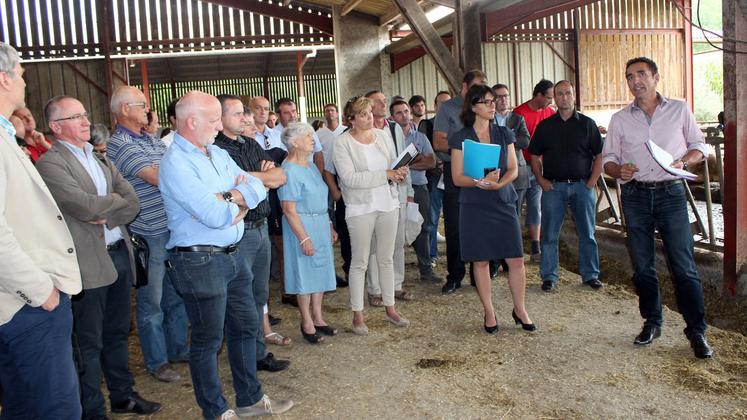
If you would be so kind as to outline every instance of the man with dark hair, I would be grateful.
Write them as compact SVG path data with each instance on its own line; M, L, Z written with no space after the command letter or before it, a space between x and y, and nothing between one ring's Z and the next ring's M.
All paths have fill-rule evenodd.
M275 105L275 110L278 116L278 120L274 128L278 138L288 124L298 121L298 117L296 105L290 98L280 98ZM309 160L315 164L321 173L324 169L324 158L322 145L317 135L314 133L313 138L314 142L313 153L309 156Z
M461 94L441 104L434 120L433 145L435 151L442 152L439 156L444 162L444 183L445 187L443 202L444 220L446 237L447 259L447 277L446 282L442 288L442 292L446 294L454 293L461 286L461 282L466 273L464 263L461 258L459 234L459 187L454 186L451 170L451 162L448 145L448 137L463 128L463 124L460 118L465 95L470 87L477 84L485 84L486 75L480 70L472 70L464 74Z
M595 237L596 211L596 183L602 171L602 138L595 122L590 118L576 111L574 89L570 81L564 80L554 85L554 96L558 109L558 113L542 121L537 127L529 148L532 158L532 169L536 179L543 191L541 202L542 210L541 258L540 271L543 291L549 292L555 289L558 279L558 241L566 210L570 205L579 242L578 248L579 272L583 283L596 290L604 287L599 278L599 264L598 249Z
M399 192L399 220L393 258L393 265L395 289L395 298L407 301L414 299L414 295L403 288L405 272L405 227L407 202L414 202L414 193L409 172L405 181L398 184ZM387 119L387 96L380 90L371 90L365 96L373 101L372 111L374 128L381 129L391 137L395 148L395 155L401 153L405 147L405 136L401 127L396 123ZM376 256L372 253L369 262L367 277L369 301L373 306L382 306L381 291L378 275L378 265L375 260Z
M246 139L240 136L246 122L243 104L238 96L230 95L218 95L218 99L221 104L221 121L223 128L215 138L215 145L227 151L229 155L239 167L261 181L266 188L278 188L285 183L285 175L283 170L275 165L271 157L253 139ZM265 314L265 309L269 296L269 281L271 257L271 246L266 221L271 211L269 202L266 197L254 208L249 210L244 218L244 234L242 242L246 247L245 254L250 267L250 283L253 293L258 319L263 321ZM256 337L257 369L275 372L286 369L290 363L286 360L275 359L273 353L267 352L262 328L258 328Z
M530 137L533 135L538 124L543 120L556 113L550 106L553 101L553 82L542 78L534 87L532 99L514 108L513 113L520 115L524 118ZM530 174L530 185L525 195L527 204L527 214L525 222L529 229L531 244L531 250L530 257L533 262L540 262L541 256L540 244L541 224L541 199L542 191L533 174ZM526 161L531 163L531 154L524 148L523 153ZM519 203L518 208L520 209L522 203Z
M102 373L106 380L112 412L121 413L152 414L160 410L162 405L143 399L133 389L134 379L128 367L128 338L130 327L130 293L133 282L134 262L126 224L130 223L140 211L140 203L133 188L106 157L94 155L90 142L90 124L87 113L82 103L70 96L58 96L50 100L45 107L44 114L55 139L53 146L37 163L38 170L58 204L72 234L77 252L84 292L73 300L74 331L81 356L82 365L80 383L83 419L100 419L106 416L104 397L101 391Z
M438 227L441 216L441 212L444 192L442 155L449 155L434 150L436 159L436 167L426 171L426 176L428 180L428 186L430 198L430 213L428 222L429 246L430 251L431 265L435 266L438 256L438 250L437 246L438 242L444 242L445 238L438 233ZM418 127L418 131L423 132L430 142L433 148L433 128L434 118L422 120ZM447 91L439 91L434 99L434 111L437 112L441 104L451 99L451 94Z
M411 109L411 113L412 123L415 124L415 127L419 127L420 122L425 118L426 110L426 101L424 97L420 95L413 95L408 101L409 108Z
M649 140L675 158L668 166L686 170L688 165L702 161L709 153L708 147L691 111L685 102L664 97L656 90L660 77L656 64L650 58L638 57L627 62L625 73L628 86L635 99L632 103L612 116L603 150L604 171L610 176L620 179L622 183L621 202L635 275L634 280L639 299L640 314L645 320L641 333L634 340L635 345L647 345L660 335L663 321L659 283L656 271L656 230L660 234L671 272L679 309L686 323L685 333L696 358L710 358L714 354L705 337L706 328L703 291L693 258L693 242L686 202L683 181L660 166L647 149Z
M167 107L167 116L169 124L169 127L165 128L164 132L168 130L168 132L164 135L162 131L161 141L165 144L167 148L170 146L173 141L174 133L176 129L176 121L175 108L179 98L175 98L177 99L172 100Z
M24 107L25 83L18 53L8 44L0 42L0 163L0 255L3 267L0 271L0 348L0 380L2 412L3 417L19 419L34 418L81 419L79 384L73 359L71 335L73 328L70 296L81 292L81 278L74 241L60 210L44 182L30 160L12 140L16 133L9 120L14 110Z
M420 232L414 240L413 245L416 254L421 281L439 283L443 280L434 274L430 262L429 240L427 228L430 211L430 198L427 186L428 182L424 171L435 167L435 159L433 150L426 136L418 130L412 120L408 103L401 100L393 102L390 106L390 113L393 119L402 129L405 135L405 146L412 144L419 152L418 156L409 164L414 193L414 199L423 220Z
M134 189L141 203L141 210L130 225L131 232L148 247L147 284L138 288L136 292L136 317L140 343L146 370L158 380L165 382L174 382L182 378L169 363L186 362L189 356L188 337L188 321L183 301L174 288L173 281L166 273L165 262L167 258L166 244L169 238L166 215L158 183L158 174L161 160L167 149L163 142L140 129L146 120L147 104L143 92L131 86L121 86L114 93L110 103L112 114L116 116L117 124L109 142L107 155Z

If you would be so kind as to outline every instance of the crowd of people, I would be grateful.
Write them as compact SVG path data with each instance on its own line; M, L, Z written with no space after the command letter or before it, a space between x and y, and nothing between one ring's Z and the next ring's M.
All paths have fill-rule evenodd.
M298 306L300 337L312 346L339 334L340 329L325 321L324 293L348 286L353 334L368 335L364 306L384 307L384 319L397 328L418 328L396 309L396 302L417 299L405 284L405 248L412 243L421 282L441 285L444 295L457 291L468 272L484 312L483 330L493 335L499 328L492 299L491 280L501 268L506 271L513 304L511 317L524 331L538 331L525 305L526 273L521 218L529 231L530 260L538 262L544 292L558 289L558 239L567 207L571 208L579 240L579 270L583 283L594 290L602 288L595 234L596 183L603 172L622 181L622 203L633 258L643 326L634 343L647 346L661 334L662 311L655 265L655 230L661 234L673 273L679 307L687 324L685 333L697 358L713 357L706 339L702 288L694 263L682 182L654 162L645 145L649 138L677 158L671 165L678 169L702 160L708 151L687 105L656 92L659 75L655 62L641 56L628 61L625 71L634 102L613 116L605 141L593 120L577 111L572 82L540 80L530 100L511 110L507 84L489 85L486 75L477 69L465 73L460 93L439 92L434 99L435 118L426 119L426 99L418 94L407 100L374 90L348 100L342 109L329 103L317 128L299 121L294 101L282 97L270 108L270 100L190 91L167 107L169 129L161 129L144 93L126 85L114 91L109 105L117 123L110 134L105 126L92 124L82 102L67 95L52 97L42 110L49 132L41 133L24 101L25 84L18 53L0 42L0 227L2 231L0 286L0 369L3 418L105 419L108 415L100 383L105 379L112 413L153 414L162 406L137 393L128 364L131 287L136 286L135 320L145 368L157 380L170 383L181 379L173 364L188 363L196 400L205 419L232 419L285 412L294 406L291 400L271 399L264 392L256 371L280 372L291 364L267 351L267 344L289 346L293 340L271 330L278 319L268 314L269 278L280 280L280 301ZM465 140L501 146L498 161L480 177L466 176ZM236 396L234 409L223 396L216 358L225 343ZM438 227L442 209L446 242L446 280L436 275ZM408 234L409 210L416 206L422 220L416 232ZM405 166L396 164L406 147L416 148L417 156ZM342 275L336 275L334 243L340 241Z

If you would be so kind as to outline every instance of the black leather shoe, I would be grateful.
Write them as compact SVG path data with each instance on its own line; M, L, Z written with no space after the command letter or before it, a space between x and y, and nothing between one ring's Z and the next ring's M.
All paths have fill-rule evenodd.
M280 324L282 320L282 318L276 317L270 314L268 314L269 325L274 326Z
M695 356L696 357L701 359L712 358L713 356L713 351L711 347L703 334L697 334L690 338L690 344Z
M162 406L158 403L145 400L136 392L133 392L130 396L128 400L120 403L112 403L111 410L114 413L132 413L140 415L146 415L155 413L161 410Z
M541 289L546 292L550 292L554 290L555 288L555 283L551 281L547 280L546 280L542 282L542 284Z
M592 279L585 282L585 284L595 290L601 289L603 287L603 283L598 279Z
M654 339L660 337L661 333L661 328L657 326L648 325L644 325L640 334L635 338L634 343L635 345L644 346L648 345L652 343Z
M336 276L336 287L339 288L345 288L349 287L349 281L339 276Z
M461 282L453 282L447 281L441 289L442 293L446 294L450 294L454 293L457 289L461 287Z
M291 362L287 360L277 359L274 357L273 353L269 352L265 358L261 360L257 361L257 371L263 371L276 372L284 370L288 368Z

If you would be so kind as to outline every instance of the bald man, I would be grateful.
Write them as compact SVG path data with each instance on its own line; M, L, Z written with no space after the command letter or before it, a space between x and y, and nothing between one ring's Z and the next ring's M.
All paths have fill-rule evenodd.
M160 140L150 135L142 129L147 122L149 107L143 92L131 86L121 86L114 92L110 104L112 114L116 117L117 123L107 145L107 155L127 181L131 183L141 203L141 210L129 228L135 236L148 247L147 284L136 289L136 316L139 339L146 369L155 379L165 382L175 382L182 378L172 367L170 363L187 362L189 353L187 335L188 322L182 298L176 293L171 279L165 275L167 254L165 246L169 238L166 215L158 183L158 174L161 160L168 147Z
M177 130L174 141L162 160L159 175L160 187L168 219L170 238L166 246L169 251L168 263L175 276L175 287L183 298L192 329L189 363L196 399L204 418L239 419L237 415L246 416L282 413L290 409L294 402L287 400L271 401L263 392L257 377L256 340L259 328L253 293L253 277L246 253L251 248L243 240L245 230L243 220L248 212L266 198L266 190L261 181L240 169L225 150L213 145L216 135L223 129L221 105L217 98L203 92L190 91L176 105ZM227 335L228 353L236 396L236 411L230 409L222 393L216 355L222 344L224 327Z

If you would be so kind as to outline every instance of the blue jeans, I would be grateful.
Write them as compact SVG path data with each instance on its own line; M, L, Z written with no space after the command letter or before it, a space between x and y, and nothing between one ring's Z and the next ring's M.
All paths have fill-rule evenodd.
M543 192L534 175L530 173L530 186L521 197L525 197L527 205L527 209L525 221L525 225L540 225L541 221L541 200ZM522 203L520 202L517 208L520 209Z
M230 408L222 393L216 355L222 343L225 328L227 338L228 356L236 398L236 405L241 407L253 405L262 398L263 392L256 374L256 337L259 326L252 288L252 275L242 241L235 253L180 252L170 251L169 260L173 267L176 290L182 295L191 326L190 371L197 403L201 407L204 418L213 419Z
M0 376L3 392L1 419L81 419L81 408L78 379L73 360L71 339L73 319L70 298L61 292L59 306L49 313L40 307L23 306L10 321L0 326Z
M635 269L635 285L639 298L640 313L647 325L661 326L663 321L659 285L656 269L655 229L659 231L669 266L671 270L678 306L687 326L684 331L688 339L694 334L703 334L706 330L704 303L702 287L693 258L693 242L686 205L684 185L680 182L659 188L649 189L627 184L623 185L621 195L623 212L625 219L630 251Z
M269 282L271 258L271 243L269 238L267 222L258 228L245 229L241 243L242 251L246 256L250 269L252 289L259 325L256 337L256 356L257 360L263 359L267 353L261 326L264 315L264 305L267 304L269 296Z
M595 230L595 208L596 202L595 189L587 187L585 181L571 183L561 182L553 182L553 191L543 191L541 199L541 248L542 254L540 266L540 274L543 281L558 282L558 240L565 216L567 206L570 206L576 226L576 230L579 241L578 248L579 270L583 282L599 278L599 262L598 249L594 234Z
M430 247L430 257L433 259L438 257L437 239L438 225L440 220L444 191L444 190L437 187L440 177L429 178L430 211L427 225L426 226L429 237Z
M148 271L148 285L136 289L136 317L140 342L146 369L152 372L169 361L186 360L189 355L187 335L188 321L182 298L175 291L172 280L166 273L165 262L168 256L165 246L169 238L169 232L163 234L150 236L140 235L146 242L149 248Z

